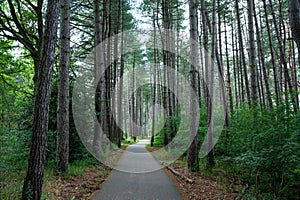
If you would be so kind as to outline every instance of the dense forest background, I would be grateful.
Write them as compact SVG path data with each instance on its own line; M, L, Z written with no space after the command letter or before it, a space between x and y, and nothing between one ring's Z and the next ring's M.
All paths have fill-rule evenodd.
M149 146L155 148L166 147L178 133L178 126L183 121L180 104L174 92L184 93L179 75L184 76L196 93L199 100L188 102L191 116L191 126L182 131L193 136L184 138L192 143L179 159L185 163L190 174L204 172L211 174L219 173L218 177L225 180L229 177L236 177L243 188L241 199L300 199L300 117L299 113L300 59L300 0L249 0L245 1L235 0L188 0L146 0L138 2L122 0L47 0L1 0L0 5L0 132L1 150L0 175L1 199L47 199L51 196L46 183L62 177L67 178L83 173L83 169L99 163L85 147L80 139L73 119L72 100L74 84L87 57L94 53L92 78L97 80L94 112L103 130L100 135L95 125L92 145L96 148L104 135L117 146L121 147L133 142L133 136L152 139ZM211 126L214 120L213 109L214 87L219 88L224 116L224 127L217 144ZM141 79L135 72L141 68L146 72L146 76L156 84L147 84L136 91L129 91ZM206 157L199 156L199 151L206 134L208 150ZM138 129L126 118L127 114L140 126L149 124L148 128ZM134 33L147 31L148 41L142 40ZM132 52L125 51L130 44L141 47ZM128 71L133 71L131 80L121 78ZM122 103L124 89L129 99L128 105ZM157 108L155 104L163 105L164 110ZM154 127L163 127L157 134ZM133 35L123 34L130 30ZM218 82L213 82L216 73ZM198 46L189 41L197 41ZM215 64L209 64L211 58ZM197 107L200 112L194 112Z

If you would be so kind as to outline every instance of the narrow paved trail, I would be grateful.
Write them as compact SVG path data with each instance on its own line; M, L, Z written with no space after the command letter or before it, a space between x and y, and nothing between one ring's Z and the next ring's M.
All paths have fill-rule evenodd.
M101 190L95 195L93 199L98 200L183 200L179 193L176 187L169 178L160 167L160 166L150 153L146 150L145 146L150 141L146 140L141 140L139 143L129 146L126 151L122 156L116 168L112 173L104 184Z

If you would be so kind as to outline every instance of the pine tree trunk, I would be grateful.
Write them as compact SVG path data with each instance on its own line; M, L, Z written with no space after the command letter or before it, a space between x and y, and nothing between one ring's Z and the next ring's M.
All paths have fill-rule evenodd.
M61 0L61 10L60 43L60 49L61 47L60 58L59 80L58 83L58 109L57 124L58 128L57 129L58 133L57 138L57 170L61 172L67 172L68 168L69 146L69 76L70 54L70 0Z
M189 11L190 15L189 19L190 23L191 53L191 59L190 57L191 65L191 85L194 90L197 91L197 82L196 78L197 74L198 66L194 66L199 63L199 56L198 47L196 41L198 41L199 36L198 35L198 28L197 23L198 19L197 10L198 6L196 0L189 0ZM188 168L190 172L194 172L199 171L198 142L198 130L197 117L198 113L196 112L196 108L198 105L197 101L195 99L191 98L190 107L190 117L191 115L190 123L190 140L191 144L188 150Z
M100 125L102 128L102 130L106 130L105 127L106 123L105 122L105 100L104 102L105 96L105 81L104 70L105 66L104 51L103 44L101 43L103 40L103 31L101 27L103 28L103 23L101 23L100 14L100 0L95 0L94 3L94 49L94 66L95 80L99 82L96 83L95 105L96 117L94 127L94 132L93 147L96 154L101 146L101 142L102 140L103 134L100 130Z
M122 125L123 105L122 101L123 87L123 83L124 67L125 63L124 56L124 19L124 15L122 9L120 9L121 13L121 27L122 31L121 36L121 56L120 75L120 82L118 90L118 127L119 125L118 132L118 146L121 147L122 138ZM123 7L121 1L119 0L119 3L120 7ZM127 130L126 128L123 130Z
M225 46L226 62L227 80L226 79L227 83L226 85L227 91L227 102L229 99L229 104L230 112L233 113L233 98L231 82L230 64L229 57L228 43L227 32L227 28L225 28L224 32L225 36ZM224 26L226 27L226 18L224 15ZM232 48L234 46L233 44Z
M203 38L204 56L204 65L205 67L203 71L205 71L204 77L205 83L203 84L204 86L204 94L207 105L208 105L208 100L209 102L208 95L208 90L207 85L208 85L207 81L209 80L208 75L208 56L209 58L208 51L208 30L209 24L207 21L205 5L205 1L203 0L201 0L201 11L202 21L203 27L202 25L203 33Z
M261 64L261 66L263 73L263 78L266 89L266 93L267 103L268 107L272 108L273 106L272 98L270 89L269 80L269 76L268 78L266 67L265 54L263 46L263 41L261 37L257 16L254 8L254 14L255 24L257 36L257 41L259 56ZM262 96L264 96L263 94Z
M274 52L274 48L273 43L271 29L269 24L269 20L266 3L266 0L263 0L264 14L265 16L266 26L268 34L268 38L270 50L272 65L274 76L275 93L276 95L276 104L278 107L280 100L281 102L281 93L279 85L279 80L276 65L276 60Z
M155 116L156 108L155 110L156 98L156 80L157 56L157 51L156 46L157 42L156 31L156 23L155 21L156 19L154 11L153 12L153 17L154 35L154 40L153 57L154 61L153 72L153 82L154 80L153 89L153 98L152 115L152 128L151 141L150 143L152 148L154 146L154 142L155 126Z
M290 24L292 31L293 38L296 42L298 49L298 64L300 67L300 0L289 0L289 14ZM299 109L299 100L297 100L297 106ZM295 85L296 87L297 89L297 85Z
M214 87L215 81L214 83L215 73L214 64L213 62L210 66L210 70L208 82L209 88L209 92L208 113L208 144L207 146L208 150L206 167L209 168L213 167L215 163L215 159L213 145L213 130L214 118L213 114L214 106ZM212 30L211 35L212 41L211 58L213 61L218 58L217 57L217 38L216 17L216 0L212 0Z
M246 62L245 58L244 47L243 37L242 34L241 19L239 7L239 1L237 0L235 0L236 13L237 17L238 31L239 49L241 54L241 58L243 70L243 74L245 82L246 93L248 102L249 102L249 105L251 105L250 91L248 78Z
M257 106L258 95L257 90L257 82L256 55L254 32L253 12L254 9L253 0L247 0L248 20L249 41L250 46L249 53L250 68L251 76L251 95L252 105L255 110Z
M238 62L236 62L237 60L237 54L238 50L236 46L235 40L235 36L234 32L233 23L231 23L231 27L232 37L231 36L232 44L232 58L233 66L234 82L235 99L235 105L237 109L239 105L239 97L238 95L239 91L237 86L238 82L238 77L239 77L237 73L238 73Z
M294 110L296 113L298 109L297 108L298 106L296 105L295 98L293 92L291 80L288 68L287 66L286 55L284 46L283 41L280 34L277 22L277 18L274 11L273 4L272 0L269 0L269 3L273 20L272 20L274 25L276 36L277 39L280 52L280 59L282 66L283 64L284 76L287 86L286 86L289 91L290 95L291 95L291 99L293 103ZM286 103L288 106L288 100L286 97ZM287 90L286 92L288 92Z
M112 4L110 1L108 2L109 8L107 19L107 28L106 26L107 32L107 45L105 53L106 53L107 67L105 73L106 93L105 97L106 107L106 112L107 134L110 141L110 147L112 150L113 135L112 131L111 112L111 68L112 56L111 58L112 52L112 33L113 29L112 24Z
M46 148L49 114L49 108L51 92L52 77L55 58L55 48L57 36L57 31L59 15L59 0L49 0L47 6L47 11L45 23L45 28L42 55L40 66L39 76L38 76L35 94L35 102L32 133L31 137L30 156L28 162L28 166L22 192L22 200L33 199L38 200L41 198L43 181L45 159L46 157Z

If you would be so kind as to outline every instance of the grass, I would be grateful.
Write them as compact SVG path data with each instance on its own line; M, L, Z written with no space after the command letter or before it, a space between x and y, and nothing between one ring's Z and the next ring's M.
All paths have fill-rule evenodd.
M139 142L139 138L136 139L136 142L134 142L133 138L129 137L125 140L122 140L121 149L126 150L127 147L133 144L135 144Z
M99 165L95 165L95 163L99 163L94 159L89 159L85 160L76 161L69 165L69 169L67 174L64 174L60 176L55 176L55 171L53 166L47 166L44 171L43 190L42 199L56 200L57 198L53 193L49 191L49 188L53 188L57 187L57 180L60 178L71 181L75 177L83 177L86 170L91 168L95 171L99 171L103 176L108 176L109 172L105 167ZM24 177L25 177L26 169L0 169L0 200L13 200L21 198L21 193L23 185Z
M20 195L22 190L24 178L25 176L25 170L16 170L12 171L1 171L0 178L0 186L1 190L0 191L0 199L5 200L11 200L20 199L21 196Z

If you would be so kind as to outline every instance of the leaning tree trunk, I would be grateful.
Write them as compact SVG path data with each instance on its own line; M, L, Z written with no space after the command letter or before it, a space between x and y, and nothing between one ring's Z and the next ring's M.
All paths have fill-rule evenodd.
M60 50L61 48L60 57L59 82L58 85L58 106L57 127L58 131L57 138L57 170L61 172L67 172L68 168L69 148L69 81L70 47L70 0L61 0L61 16L60 39Z
M33 128L31 137L30 156L28 162L28 167L26 175L24 182L22 193L22 200L31 199L37 200L41 198L43 181L44 170L44 166L46 155L46 145L48 128L49 110L53 69L55 58L55 48L57 36L57 30L59 14L59 0L49 0L47 6L47 11L45 25L45 30L43 48L41 61L40 66L40 70L37 82L35 94L35 102L33 124Z

